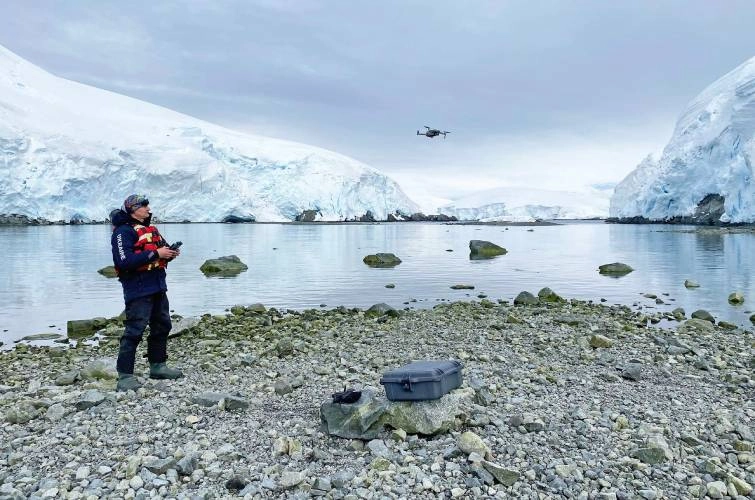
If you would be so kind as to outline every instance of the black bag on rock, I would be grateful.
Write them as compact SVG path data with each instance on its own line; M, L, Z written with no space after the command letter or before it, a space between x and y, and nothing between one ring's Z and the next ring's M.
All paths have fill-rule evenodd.
M344 404L350 404L354 403L360 399L362 392L352 388L348 389L344 387L344 391L332 393L333 403Z

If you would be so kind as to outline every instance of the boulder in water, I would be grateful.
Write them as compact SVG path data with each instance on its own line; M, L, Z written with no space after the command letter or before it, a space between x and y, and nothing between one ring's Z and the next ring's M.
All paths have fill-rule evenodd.
M488 258L506 254L508 250L491 242L482 240L472 240L469 242L470 254L470 258Z
M242 262L236 255L232 255L206 260L199 269L207 276L226 277L235 276L248 269L248 266Z
M401 263L401 259L392 253L378 253L374 254L368 255L363 258L364 263L371 267L393 267Z
M605 275L618 276L622 276L632 272L634 269L626 264L618 262L606 264L599 266L599 273Z

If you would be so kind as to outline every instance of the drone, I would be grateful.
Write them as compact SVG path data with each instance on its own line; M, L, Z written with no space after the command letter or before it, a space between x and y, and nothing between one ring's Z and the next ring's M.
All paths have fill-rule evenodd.
M447 134L452 132L446 131L442 131L438 129L431 128L427 126L423 126L427 129L424 133L420 133L419 129L418 131L417 129L417 135L421 135L425 136L429 138L432 138L442 134L445 140Z

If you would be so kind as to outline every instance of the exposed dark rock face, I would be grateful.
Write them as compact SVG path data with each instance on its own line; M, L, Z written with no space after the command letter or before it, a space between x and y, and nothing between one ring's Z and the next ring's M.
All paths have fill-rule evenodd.
M304 210L301 214L297 215L295 219L298 222L314 222L318 214L322 215L319 210Z
M73 225L80 225L92 222L92 221L85 217L77 213L72 216L69 222Z
M712 193L706 195L698 204L694 214L690 216L677 216L662 220L651 220L641 216L621 218L611 217L605 220L610 223L642 224L653 223L696 225L726 226L733 225L743 225L720 222L720 219L725 210L724 208L725 198L719 194Z
M409 220L414 221L425 221L442 222L457 221L458 219L454 216L450 216L443 214L436 214L426 215L420 212L412 214L409 218Z
M233 215L225 216L221 222L228 223L250 223L256 220L254 216L245 217Z
M27 216L18 214L0 214L0 225L48 225L52 223L44 219L38 218L31 218Z
M361 222L376 222L376 220L373 215L371 211L368 210L365 214L360 217L359 220Z
M718 194L708 194L700 201L692 218L700 224L713 225L718 223L725 210L724 206L725 198Z

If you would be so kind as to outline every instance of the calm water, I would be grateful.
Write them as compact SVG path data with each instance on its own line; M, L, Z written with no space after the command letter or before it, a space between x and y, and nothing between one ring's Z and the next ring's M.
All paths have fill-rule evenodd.
M755 308L755 234L709 235L677 232L684 228L658 225L615 225L585 222L543 227L466 226L423 223L356 225L303 225L165 224L159 227L169 241L183 240L182 255L168 267L169 298L174 312L184 315L221 312L232 305L260 302L268 306L298 309L340 305L365 307L381 301L401 309L409 300L412 307L431 307L440 300L474 299L481 292L493 299L513 299L522 289L535 293L546 285L565 297L597 300L670 310L680 305L689 313L698 308L707 309L717 317L750 328L747 311ZM0 275L0 339L5 343L33 333L65 332L66 320L118 315L123 308L121 287L117 280L104 278L95 271L111 263L108 226L97 226L0 227L0 244L3 260ZM207 258L236 254L250 267L248 271L232 279L207 278L197 269ZM469 261L469 239L485 239L506 247L510 253L491 260ZM393 269L371 269L362 263L363 256L378 252L394 252L404 262ZM619 279L598 275L597 266L618 260L636 268L633 273ZM730 306L726 300L731 291L741 291L747 300L743 306ZM658 306L642 293L655 293L668 303ZM475 291L449 289L451 284L474 284ZM684 279L693 279L702 285L697 289L684 289ZM387 283L395 283L395 289L384 288Z

